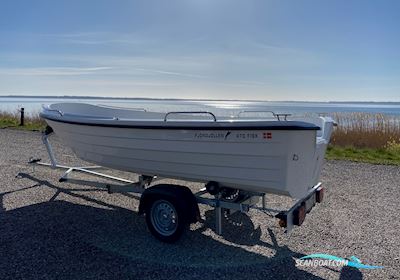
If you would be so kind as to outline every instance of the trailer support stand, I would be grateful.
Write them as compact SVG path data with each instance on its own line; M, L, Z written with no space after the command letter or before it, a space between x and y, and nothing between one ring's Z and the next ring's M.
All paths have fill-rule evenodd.
M218 207L215 207L216 225L216 232L218 235L222 235L222 208L220 206L216 206Z
M52 148L48 140L48 138L51 134L52 132L49 133L45 132L44 132L42 136L42 141L45 146L50 159L51 165L51 166L53 169L56 168L57 164L57 162L54 156Z

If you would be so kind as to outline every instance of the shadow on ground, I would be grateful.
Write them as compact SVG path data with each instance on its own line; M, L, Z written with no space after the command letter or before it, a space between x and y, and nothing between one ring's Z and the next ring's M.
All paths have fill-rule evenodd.
M241 279L322 279L295 266L294 258L303 257L301 253L291 251L287 246L279 246L271 229L267 231L271 239L270 244L261 240L261 228L254 229L254 225L246 215L235 215L232 221L224 225L225 233L224 237L227 241L240 245L256 245L265 247L271 250L271 257L247 251L241 247L229 245L204 234L205 227L201 227L188 233L176 244L164 244L154 239L147 230L144 219L134 212L84 196L84 188L80 191L64 189L45 181L40 180L22 172L19 177L30 179L35 186L45 185L61 192L97 203L99 207L91 207L59 200L54 196L50 201L7 211L0 210L0 271L1 279L80 279L85 278L110 279ZM362 275L357 270L343 269L339 279L362 279ZM207 211L207 221L213 221L213 211ZM239 224L241 228L240 234L234 232ZM211 226L206 222L205 226Z

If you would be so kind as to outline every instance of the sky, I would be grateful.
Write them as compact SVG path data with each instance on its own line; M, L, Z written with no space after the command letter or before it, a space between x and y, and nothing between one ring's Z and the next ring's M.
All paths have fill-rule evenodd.
M345 0L241 0L170 0L166 1L144 0L70 0L66 1L44 0L2 0L0 4L0 95L71 95L121 97L225 99L288 101L400 101L400 1Z

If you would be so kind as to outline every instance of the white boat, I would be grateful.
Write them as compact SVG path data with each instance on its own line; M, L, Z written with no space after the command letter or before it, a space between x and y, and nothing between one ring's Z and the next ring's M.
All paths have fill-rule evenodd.
M71 148L80 159L106 167L151 176L155 176L218 184L218 186L260 193L274 193L297 198L303 197L318 181L327 145L331 136L333 121L327 117L287 120L285 116L273 114L272 118L249 117L250 114L242 114L238 117L220 118L209 112L173 112L167 113L149 112L138 109L115 108L77 103L58 103L43 108L41 115L64 143Z

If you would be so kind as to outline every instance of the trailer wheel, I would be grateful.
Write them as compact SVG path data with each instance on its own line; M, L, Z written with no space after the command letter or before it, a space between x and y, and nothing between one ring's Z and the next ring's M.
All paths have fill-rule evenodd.
M165 242L170 243L174 242L178 240L182 234L186 224L186 218L185 220L182 204L169 197L159 197L161 198L156 198L149 203L145 211L146 213L146 222L148 227L150 231L155 237L161 241Z

